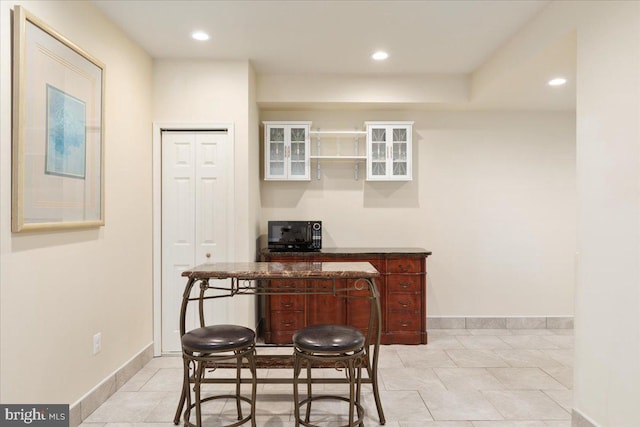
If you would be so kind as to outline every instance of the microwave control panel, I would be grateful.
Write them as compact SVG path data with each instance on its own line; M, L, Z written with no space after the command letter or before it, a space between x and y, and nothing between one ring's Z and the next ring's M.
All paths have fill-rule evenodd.
M321 221L315 221L311 223L312 239L312 243L311 247L315 250L323 248L322 247L322 225Z

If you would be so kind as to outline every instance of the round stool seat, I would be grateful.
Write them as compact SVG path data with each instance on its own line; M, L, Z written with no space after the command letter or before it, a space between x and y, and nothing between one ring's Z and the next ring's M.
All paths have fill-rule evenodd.
M340 427L362 427L365 414L365 410L360 401L361 391L361 370L365 356L365 337L361 331L351 326L335 324L322 324L305 327L293 334L294 354L294 408L296 425L301 425L307 427L320 427L310 422L312 401L321 400L333 400L349 402L348 424ZM312 395L312 373L313 363L318 361L332 363L344 370L346 374L346 381L349 386L349 398L338 395ZM300 402L298 388L299 375L304 364L306 364L307 372L306 382L307 388L307 398ZM304 419L300 413L300 407L306 405Z
M242 326L234 325L213 325L194 329L184 334L182 338L182 347L188 350L202 353L211 352L218 352L240 348L253 343L255 339L255 332L251 329Z
M356 350L362 348L365 342L365 336L356 328L344 325L327 324L325 325L314 325L306 327L293 334L293 344L304 351L313 352L343 352Z

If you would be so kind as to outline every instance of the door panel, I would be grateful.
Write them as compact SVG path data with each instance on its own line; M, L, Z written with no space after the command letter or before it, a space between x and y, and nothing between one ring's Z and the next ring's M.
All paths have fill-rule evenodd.
M228 137L226 132L162 132L162 327L162 352L180 351L179 320L180 305L186 280L181 274L184 270L209 261L228 261L226 250L228 246L227 236L228 220L227 216L228 184L224 160ZM205 305L205 323L224 323L228 317L227 303L222 299L207 301ZM195 310L190 310L187 317L186 330L199 326Z
M195 203L196 241L194 265L209 262L228 262L227 247L227 234L226 195L225 151L227 135L222 133L195 133L196 155L196 174L195 178L196 196ZM228 313L228 301L223 299L205 301L205 324L227 323ZM225 286L221 283L213 284L217 286ZM211 282L224 282L218 279Z
M195 134L195 141L197 149L195 186L196 194L194 215L196 224L196 263L200 264L208 261L223 262L228 261L225 251L227 244L226 226L227 222L225 204L227 198L226 189L226 178L224 164L220 159L224 159L224 144L227 134L210 134Z
M163 134L162 179L163 196L162 201L163 223L162 234L163 238L162 251L162 313L163 351L179 350L179 319L180 303L185 282L181 276L181 272L189 268L193 261L193 251L195 235L195 224L193 216L193 206L195 198L193 189L195 174L194 160L195 156L193 138L184 134ZM186 320L190 326L194 323L194 313L192 310ZM166 348L163 344L172 342L170 347Z

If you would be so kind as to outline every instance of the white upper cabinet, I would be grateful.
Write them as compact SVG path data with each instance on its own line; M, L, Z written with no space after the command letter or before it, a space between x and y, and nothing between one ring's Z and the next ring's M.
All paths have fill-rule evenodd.
M264 138L265 148L265 180L310 180L310 141L309 134L311 122L263 122L265 134Z
M407 181L412 180L412 128L413 122L365 122L367 129L367 180L374 181Z

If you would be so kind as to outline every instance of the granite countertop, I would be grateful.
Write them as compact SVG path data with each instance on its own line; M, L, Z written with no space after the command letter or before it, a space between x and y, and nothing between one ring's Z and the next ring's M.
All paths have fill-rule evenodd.
M380 276L377 269L367 262L294 262L290 263L270 262L232 262L228 263L209 263L200 265L183 272L181 276L193 278L213 278L218 279L235 278L245 280L291 278L372 278Z
M420 255L427 257L433 253L423 248L372 248L368 247L350 248L341 248L323 248L319 251L288 251L276 250L274 251L267 248L262 248L260 252L262 254L289 254L297 256L311 256L319 254L354 255L384 255L394 254L403 255L405 254Z

